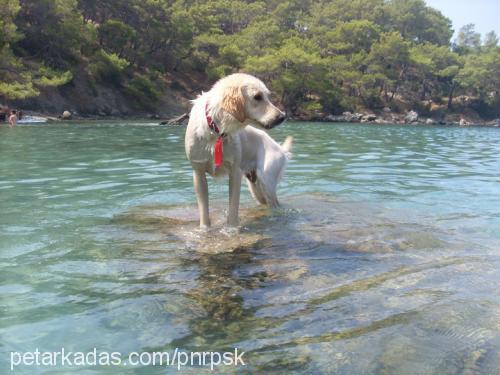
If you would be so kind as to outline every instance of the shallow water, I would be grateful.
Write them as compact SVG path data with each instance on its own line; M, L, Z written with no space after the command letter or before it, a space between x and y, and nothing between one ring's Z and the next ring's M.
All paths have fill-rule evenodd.
M500 133L499 129L405 126L288 123L270 132L280 141L288 134L295 136L294 155L278 191L283 207L275 212L256 207L244 186L241 231L234 235L223 228L227 196L227 179L209 181L214 227L208 234L197 230L191 172L183 152L183 127L157 127L147 123L71 123L65 124L21 125L14 129L0 128L0 369L9 368L9 352L74 350L86 352L94 350L128 353L135 351L225 351L237 347L245 352L246 371L264 373L498 373L500 366ZM120 367L119 373L172 373L174 367ZM117 372L117 367L81 367L80 373ZM16 370L28 373L58 372L53 368L21 366ZM231 373L242 368L218 367L218 372ZM199 373L201 368L183 368L184 373ZM60 374L73 368L58 368Z

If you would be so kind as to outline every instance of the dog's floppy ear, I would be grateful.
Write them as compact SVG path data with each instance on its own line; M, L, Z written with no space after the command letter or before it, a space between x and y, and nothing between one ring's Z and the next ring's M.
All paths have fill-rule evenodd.
M222 101L221 106L224 111L230 114L234 117L240 122L244 122L246 118L245 114L244 99L241 87L237 86L231 86L224 89Z

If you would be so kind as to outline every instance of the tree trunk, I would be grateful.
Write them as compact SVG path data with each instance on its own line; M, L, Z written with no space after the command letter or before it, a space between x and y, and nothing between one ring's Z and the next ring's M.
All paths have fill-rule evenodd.
M447 109L450 110L452 106L453 96L454 91L456 87L456 83L453 83L450 89L448 97Z
M189 119L189 113L184 113L180 115L169 120L163 121L159 123L162 125L180 125L184 123L185 121Z
M421 97L420 96L421 101L424 101L426 98L426 88L425 79L422 84L422 88Z
M396 85L393 90L391 94L390 102L392 102L396 93L398 89L399 84L396 84Z

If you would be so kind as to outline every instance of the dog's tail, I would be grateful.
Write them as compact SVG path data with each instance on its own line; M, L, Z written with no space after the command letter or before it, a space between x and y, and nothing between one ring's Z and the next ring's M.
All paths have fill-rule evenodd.
M292 155L291 151L293 143L293 137L291 136L287 136L285 140L282 144L281 147L286 154L287 158L287 159L291 159Z

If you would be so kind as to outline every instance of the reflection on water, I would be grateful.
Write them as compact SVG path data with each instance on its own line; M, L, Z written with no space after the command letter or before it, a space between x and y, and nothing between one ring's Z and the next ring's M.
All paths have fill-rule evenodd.
M8 352L35 350L105 350L122 352L167 350L224 351L237 347L244 351L248 372L269 373L496 373L500 367L500 309L499 282L500 196L498 171L500 166L500 134L497 129L464 129L431 127L286 124L272 133L279 140L292 133L296 140L294 156L280 190L283 207L275 212L254 206L245 190L241 230L236 234L223 228L227 196L226 181L211 181L211 210L215 227L207 232L198 230L190 172L182 148L183 129L112 123L95 125L88 124L21 126L12 131L0 128L0 242L1 300L0 332L2 353L0 366L8 366ZM146 367L141 369L121 367L119 372L170 373L173 369ZM112 368L87 368L89 372L117 372ZM237 372L236 368L218 368L222 372ZM182 371L198 374L199 367Z

